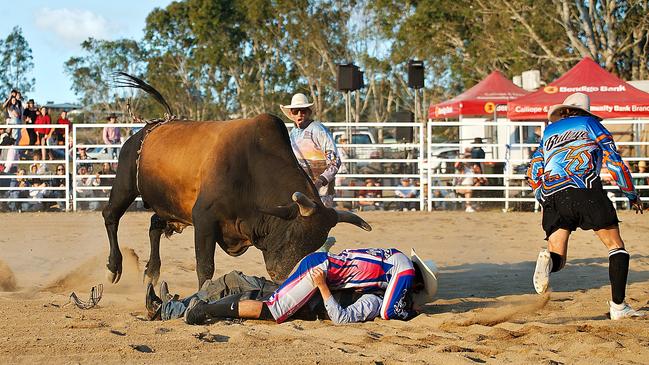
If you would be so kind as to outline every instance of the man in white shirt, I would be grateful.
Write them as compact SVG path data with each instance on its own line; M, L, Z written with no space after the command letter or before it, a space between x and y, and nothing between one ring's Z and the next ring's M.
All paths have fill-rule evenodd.
M280 105L282 112L296 125L289 133L293 151L301 166L314 183L320 195L321 200L326 207L334 207L334 194L335 176L340 168L341 162L333 137L323 124L312 119L313 112L312 105L304 94L299 93L292 96L290 105Z

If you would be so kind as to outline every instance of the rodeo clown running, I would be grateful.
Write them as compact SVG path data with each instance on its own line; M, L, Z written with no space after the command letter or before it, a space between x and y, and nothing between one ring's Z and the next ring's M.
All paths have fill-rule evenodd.
M185 313L185 321L189 324L202 324L212 320L227 318L272 319L279 323L284 322L304 306L315 293L320 289L329 318L336 324L367 321L375 318L408 320L417 314L418 307L432 301L437 289L436 267L432 261L422 261L416 253L412 251L412 259L396 249L369 248L345 250L338 254L323 252L311 253L301 260L287 280L266 300L241 300L208 302L193 297ZM365 293L349 306L343 308L331 294L330 290L353 289L360 290Z
M341 166L341 161L333 138L324 125L312 119L313 110L312 109L313 103L310 103L304 94L298 93L293 96L289 105L279 105L282 111L295 125L289 135L293 151L300 165L314 183L325 206L330 208L334 206L333 198L335 193L334 189L335 177Z
M538 149L532 157L527 173L528 181L543 209L542 225L548 242L548 249L542 250L539 254L533 279L535 289L540 295L548 289L550 273L561 271L566 261L569 235L578 228L593 231L609 250L609 276L611 284L612 298L610 304L610 317L614 320L645 315L632 309L625 301L625 293L629 264L629 254L620 235L616 210L604 191L599 175L602 162L606 163L608 170L636 212L643 212L642 204L634 188L630 173L616 149L612 136L600 123L601 119L590 112L590 100L586 94L576 93L567 97L563 104L552 106L548 113L549 125L545 130Z

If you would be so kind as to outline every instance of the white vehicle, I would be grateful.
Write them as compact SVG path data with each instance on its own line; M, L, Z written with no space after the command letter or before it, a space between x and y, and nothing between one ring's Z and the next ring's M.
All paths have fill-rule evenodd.
M109 160L113 157L109 155L106 147L93 147L91 148L86 149L86 153L90 159L97 160Z
M348 147L347 149L349 158L360 159L371 159L380 158L381 152L379 148L373 147ZM376 143L374 136L369 130L357 130L352 132L352 141L345 144L366 144L371 145ZM337 131L332 134L336 145L340 144L340 139L347 134L343 131Z
M453 173L455 161L446 161L446 160L459 158L460 152L457 147L440 147L442 148L432 149L429 164L433 173Z

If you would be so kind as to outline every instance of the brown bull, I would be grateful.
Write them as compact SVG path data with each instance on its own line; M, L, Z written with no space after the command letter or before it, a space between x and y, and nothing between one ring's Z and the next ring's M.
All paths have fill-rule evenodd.
M285 279L296 263L307 254L316 250L323 244L331 228L339 222L348 222L371 231L367 223L352 213L324 207L313 184L301 168L293 154L286 128L280 118L264 114L254 118L221 122L165 121L150 124L127 140L120 152L118 169L108 203L103 213L110 243L110 254L108 260L109 280L115 284L120 278L122 269L122 258L117 239L118 221L138 195L154 210L150 228L151 253L145 272L145 280L156 283L160 272L159 246L161 234L181 231L185 226L193 225L195 229L195 244L196 264L199 286L213 275L216 242L231 256L242 255L252 245L262 251L268 273L276 282ZM127 76L135 85L151 93L157 92L140 80ZM158 93L156 98L172 112Z

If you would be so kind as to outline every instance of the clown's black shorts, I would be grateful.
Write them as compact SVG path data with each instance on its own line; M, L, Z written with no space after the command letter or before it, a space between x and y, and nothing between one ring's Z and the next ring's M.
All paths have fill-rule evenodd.
M565 229L570 231L574 231L578 228L585 230L597 230L613 226L617 226L619 222L615 209L611 201L607 196L600 183L589 189L585 189L569 188L555 193L547 197L543 204L543 212L542 225L546 235L546 240L553 233L559 229Z

